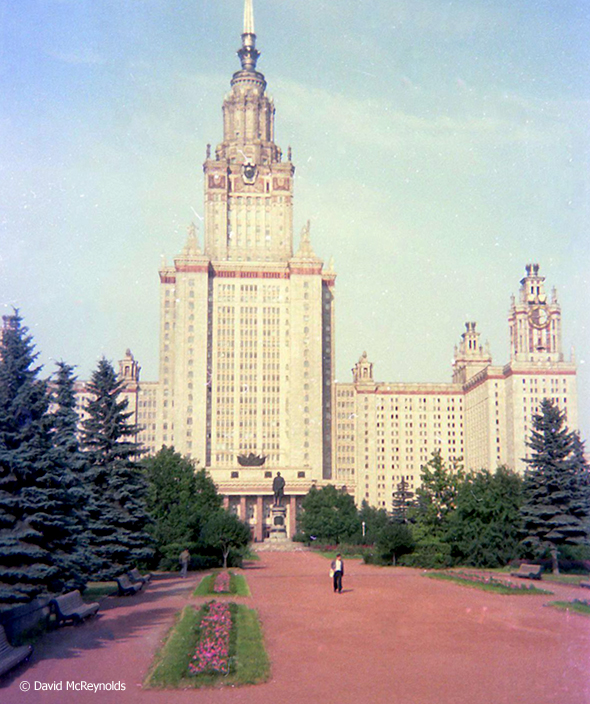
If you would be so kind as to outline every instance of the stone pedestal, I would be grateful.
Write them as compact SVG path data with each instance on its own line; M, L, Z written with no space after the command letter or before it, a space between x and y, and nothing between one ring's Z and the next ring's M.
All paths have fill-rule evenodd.
M271 525L270 529L269 540L274 542L287 541L286 517L287 507L273 505L271 508Z

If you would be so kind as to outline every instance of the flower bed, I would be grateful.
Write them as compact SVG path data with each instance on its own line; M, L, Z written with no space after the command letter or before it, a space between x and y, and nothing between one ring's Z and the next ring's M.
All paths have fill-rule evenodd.
M226 593L230 592L230 577L229 573L225 572L220 572L216 577L214 584L213 591L216 593Z
M212 601L208 608L208 611L201 620L200 629L200 639L197 645L196 651L189 664L189 672L195 675L206 673L229 673L230 665L230 658L229 653L232 622L229 604Z

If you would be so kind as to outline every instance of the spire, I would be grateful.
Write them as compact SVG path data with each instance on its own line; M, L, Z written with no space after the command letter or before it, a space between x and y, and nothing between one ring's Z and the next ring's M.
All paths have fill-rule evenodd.
M255 35L254 22L254 18L252 0L245 0L244 15L244 34L248 34Z
M254 17L252 0L245 0L244 11L244 30L242 34L242 46L237 52L240 59L243 71L255 72L256 68L256 63L261 53L256 48L256 37L254 27Z

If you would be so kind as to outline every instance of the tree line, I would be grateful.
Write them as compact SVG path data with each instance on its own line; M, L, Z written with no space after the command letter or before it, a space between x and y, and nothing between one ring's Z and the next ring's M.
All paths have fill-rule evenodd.
M33 340L18 311L5 317L0 339L0 610L86 586L86 582L110 580L136 566L177 567L178 553L187 546L193 553L193 566L215 565L232 558L237 559L250 538L249 527L222 509L222 501L210 476L167 447L155 457L141 460L142 450L136 441L138 429L121 394L123 384L108 360L101 358L86 388L90 399L86 405L87 419L80 423L76 403L74 367L59 361L53 379L43 379Z
M413 493L403 478L392 497L392 512L371 507L364 503L358 511L352 497L332 486L311 490L304 500L299 527L301 540L335 544L368 545L364 550L366 560L420 567L445 567L459 564L485 568L501 567L516 559L548 559L554 572L559 571L559 559L590 560L590 471L579 434L567 428L565 414L551 400L542 400L528 444L530 450L524 477L502 465L494 471L465 471L459 463L446 464L438 451L422 469L420 487Z

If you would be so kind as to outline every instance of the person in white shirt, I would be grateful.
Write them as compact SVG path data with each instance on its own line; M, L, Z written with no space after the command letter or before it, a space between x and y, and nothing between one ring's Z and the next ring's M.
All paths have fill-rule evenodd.
M333 587L335 594L336 592L341 593L342 591L342 579L344 572L344 567L342 558L341 554L337 554L336 558L332 561L331 565L331 569L333 576Z

